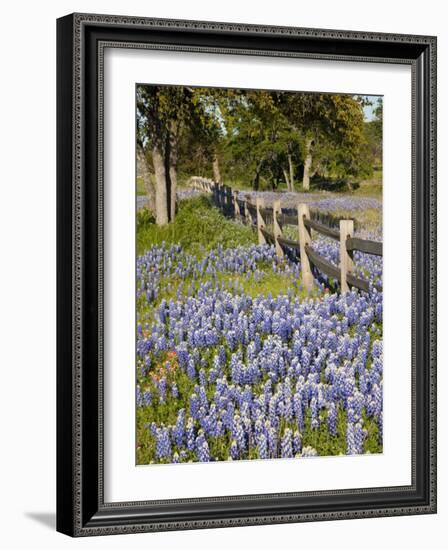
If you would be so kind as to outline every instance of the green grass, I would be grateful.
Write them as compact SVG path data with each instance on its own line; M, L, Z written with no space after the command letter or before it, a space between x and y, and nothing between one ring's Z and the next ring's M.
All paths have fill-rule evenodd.
M288 192L288 190L286 182L280 181L277 186L273 191L271 184L265 181L260 181L260 183L258 191L265 191L283 193ZM250 182L246 181L234 180L225 180L225 183L233 189L241 191L254 191L254 190ZM310 193L314 194L325 193L321 190L317 189L308 190L304 190L300 181L295 181L294 186L294 192L306 193ZM329 192L325 192L327 194Z
M179 210L173 222L163 226L156 225L151 215L146 211L140 211L137 218L137 254L141 254L154 245L159 245L163 242L168 243L180 243L185 251L201 256L205 253L215 248L220 244L225 248L254 244L257 242L255 233L251 228L238 224L231 220L224 217L211 203L211 199L207 196L200 196L180 201Z
M294 191L300 193L306 193L331 195L340 197L346 195L353 196L360 196L382 198L382 170L374 170L372 177L361 181L352 183L353 187L351 192L347 186L342 190L338 191L329 189L325 190L319 186L319 182L311 182L311 190L304 190L302 186L302 182L298 180L294 182ZM234 180L227 180L226 178L225 183L233 189L243 191L253 191L250 181ZM272 191L270 183L261 179L259 191ZM288 191L286 182L280 181L275 191L280 193Z
M364 180L359 183L359 187L353 191L353 195L360 196L373 197L381 199L382 198L383 180L383 175L382 170L375 170L372 177L368 179Z
M248 277L244 277L233 274L226 274L219 278L226 283L226 285L238 283L238 288L242 290L244 294L248 295L253 298L260 296L266 296L270 295L274 298L282 294L286 294L290 290L291 294L291 298L296 297L303 299L310 297L312 298L317 296L317 292L315 291L309 295L303 288L301 282L301 277L297 280L288 274L282 273L273 273L270 268L262 269L263 275L261 279L257 280L252 276Z

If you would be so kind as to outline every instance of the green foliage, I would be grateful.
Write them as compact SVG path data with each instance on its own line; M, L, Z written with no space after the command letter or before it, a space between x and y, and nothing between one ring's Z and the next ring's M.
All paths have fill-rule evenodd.
M288 166L288 154L292 162L299 163L302 147L302 138L292 127L287 119L278 107L278 96L277 92L259 91L242 91L239 96L234 96L228 100L223 108L225 125L227 129L223 159L223 171L228 179L233 179L242 177L252 182L252 188L257 189L268 188L275 189L284 178L284 171Z
M139 85L137 89L137 141L146 151L156 145L163 147L167 137L175 133L176 139L183 139L184 144L192 140L196 144L201 144L206 147L219 140L222 128L219 119L219 109L215 95L212 90L201 88L193 88L182 86Z
M148 208L142 208L137 211L136 220L137 230L137 234L142 231L147 227L155 223L155 219L153 214Z
M366 150L372 160L372 163L378 166L382 166L382 152L383 132L382 127L383 105L382 99L380 99L374 113L376 117L372 120L365 123Z
M137 92L138 141L149 146L158 140L162 143L167 134L175 132L178 140L179 156L177 169L182 178L194 175L213 177L212 161L217 158L224 181L240 181L242 186L258 189L277 189L285 187L292 171L295 180L300 180L306 154L312 154L311 173L326 179L342 179L350 181L354 178L371 177L373 166L381 164L382 139L382 101L378 104L374 120L365 123L363 112L365 98L343 94L328 94L250 90L198 88L174 86L139 86Z
M196 254L200 254L217 247L219 243L225 248L256 243L256 236L251 228L237 224L223 216L219 210L212 206L210 198L205 196L200 196L181 201L178 214L173 222L164 226L156 226L150 213L139 213L137 221L137 253L141 254L151 246L162 242L171 243L180 243L185 250Z

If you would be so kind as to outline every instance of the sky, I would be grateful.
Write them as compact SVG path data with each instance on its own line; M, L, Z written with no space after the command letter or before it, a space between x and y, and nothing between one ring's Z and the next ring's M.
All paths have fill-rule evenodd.
M374 111L378 104L378 100L383 96L363 96L366 97L372 104L373 105L368 105L364 107L364 116L365 120L369 121L373 119L374 117Z

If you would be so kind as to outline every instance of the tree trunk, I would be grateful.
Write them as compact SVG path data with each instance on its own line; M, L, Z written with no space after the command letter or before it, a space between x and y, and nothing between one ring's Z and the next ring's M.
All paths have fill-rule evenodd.
M221 183L221 178L219 166L219 160L217 155L215 152L213 159L212 167L213 169L213 180L217 183Z
M310 186L310 174L312 162L312 147L313 139L307 139L305 145L305 153L306 151L304 164L303 185L303 190L309 190Z
M167 224L169 220L168 207L167 183L165 161L163 153L159 145L154 145L152 152L153 163L155 174L156 184L155 205L156 225L162 225Z
M177 194L177 167L172 165L170 167L169 174L171 185L170 208L170 221L174 220L176 214Z
M178 152L178 140L176 134L171 134L169 143L167 160L168 162L169 186L170 190L169 205L169 214L170 222L174 220L176 213L177 191L177 174Z
M154 213L155 207L155 191L153 183L151 177L151 169L145 154L145 151L141 145L137 145L137 177L141 177L143 180L145 188L148 208Z
M289 177L287 170L283 168L283 172L288 191L291 191L291 189Z
M254 191L258 191L259 188L260 174L261 169L263 161L261 161L257 164L255 174L252 182L252 186Z
M291 154L288 154L289 174L289 183L290 191L294 191L294 167Z
M275 175L272 169L270 167L269 171L270 177L270 181L271 189L273 192L276 188Z

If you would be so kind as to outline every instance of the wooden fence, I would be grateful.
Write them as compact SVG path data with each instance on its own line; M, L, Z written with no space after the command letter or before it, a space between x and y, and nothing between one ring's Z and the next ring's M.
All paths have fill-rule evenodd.
M299 203L296 209L283 209L280 200L275 201L272 207L266 207L262 198L257 198L254 203L250 198L241 198L238 192L225 185L201 178L191 178L190 185L195 189L211 194L215 205L221 209L225 215L236 218L246 224L256 228L259 244L269 243L274 245L278 256L283 257L287 249L297 250L301 260L301 270L304 287L310 292L313 285L312 265L327 276L339 281L342 292L347 292L352 286L364 291L369 291L369 282L354 275L353 252L357 250L371 255L382 256L382 243L354 237L354 219L337 219L328 214L312 216L307 204ZM312 249L312 230L339 242L340 254L340 265L337 267ZM283 229L288 225L298 227L298 241L283 237ZM322 218L330 222L329 226L321 222ZM337 221L339 228L331 227ZM267 226L273 229L268 231ZM377 286L378 291L382 288Z

